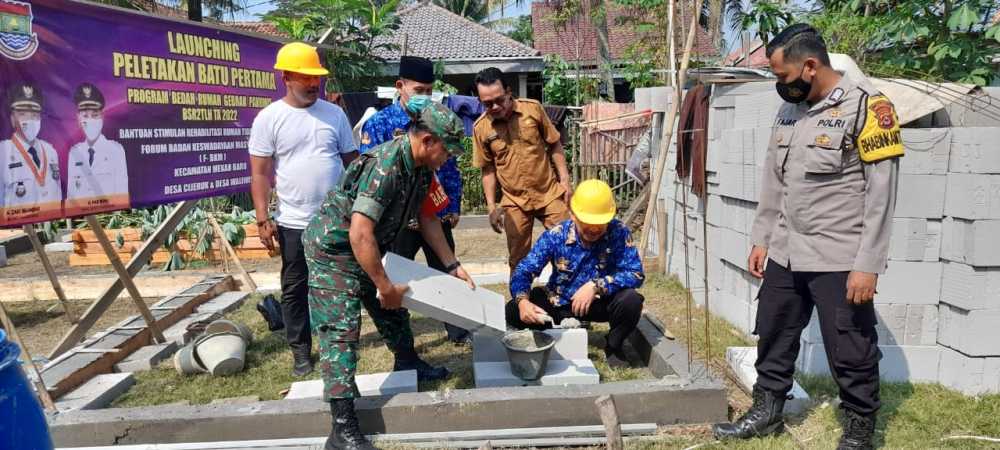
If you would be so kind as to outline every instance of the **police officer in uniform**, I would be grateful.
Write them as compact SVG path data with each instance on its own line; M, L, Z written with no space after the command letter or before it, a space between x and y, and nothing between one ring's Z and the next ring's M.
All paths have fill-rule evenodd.
M737 422L715 425L712 430L719 439L762 436L782 432L784 399L792 384L800 336L815 306L830 367L839 388L845 427L837 449L870 449L879 407L879 358L873 301L879 274L887 268L888 249L897 182L898 160L903 154L898 121L892 103L865 80L853 80L831 68L825 43L816 30L807 24L795 24L778 34L766 48L779 95L786 101L778 112L763 171L761 194L753 229L749 269L754 276L762 278L755 334L759 336L756 366L758 378L753 390L753 406Z
M4 215L4 219L45 219L56 218L61 215L61 204L62 196L58 156L52 145L38 137L40 131L43 100L42 91L30 84L21 84L14 87L8 91L8 104L11 114L10 119L14 132L10 139L0 142L0 161L4 165L0 170L0 196L8 213L13 209L26 209L21 213Z
M405 134L366 153L348 167L337 188L331 192L302 235L309 276L309 300L311 323L320 340L320 368L324 382L324 399L330 401L334 422L325 449L373 449L360 431L354 408L354 398L358 395L355 376L362 304L370 311L381 309L398 310L408 286L391 284L380 261L399 233L412 220L419 220L421 234L441 260L447 263L446 271L474 286L471 278L461 266L445 241L440 221L433 213L421 214L420 210L428 195L434 172L450 157L462 153L463 122L445 106L434 103L424 108ZM371 315L375 325L383 335L393 320L392 316Z
M73 98L78 108L77 119L85 140L71 147L68 160L67 209L75 214L129 208L128 187L128 173L124 148L118 142L108 139L102 134L105 100L100 90L91 83L83 83L77 87Z
M397 101L372 116L363 126L361 152L367 151L404 134L411 121L411 115L418 114L431 100L434 79L433 64L429 59L412 56L403 56L400 61L399 78L395 84L399 97ZM449 245L454 252L455 246L452 230L458 224L461 208L463 184L456 158L451 157L436 172L437 179L448 199L447 205L437 214L442 221L442 228ZM396 237L393 252L410 259L414 258L418 251L423 250L429 267L442 271L445 267L422 238L414 223ZM432 368L424 364L417 364L418 375L423 381L447 377L446 368ZM448 339L455 343L465 343L470 339L467 330L445 323ZM409 328L408 315L405 310L399 310L396 314L405 315L406 327ZM403 368L415 365L404 361Z

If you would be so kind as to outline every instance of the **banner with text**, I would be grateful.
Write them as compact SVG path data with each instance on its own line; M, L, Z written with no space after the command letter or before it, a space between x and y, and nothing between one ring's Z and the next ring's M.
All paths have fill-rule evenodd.
M259 110L284 94L284 86L272 67L280 42L195 24L67 0L0 1L0 202L0 227L16 225L248 191L250 178L247 144L251 123Z

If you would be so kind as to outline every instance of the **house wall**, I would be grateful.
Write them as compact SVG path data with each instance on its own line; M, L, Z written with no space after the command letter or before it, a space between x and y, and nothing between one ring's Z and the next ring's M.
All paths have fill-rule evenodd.
M883 379L940 383L970 395L1000 391L1000 280L1000 153L996 152L1000 136L1000 124L989 115L954 106L935 114L934 121L920 120L915 125L938 123L963 124L967 126L936 128L903 128L903 138L907 154L900 160L900 174L887 273L880 277L875 303L878 319L879 344L883 354L880 369ZM693 291L695 301L704 305L706 292L711 311L748 334L755 328L759 280L750 276L747 270L751 226L754 218L763 161L774 116L781 103L770 82L715 86L710 109L708 164L708 197L703 201L689 194L684 208L682 191L671 169L664 175L660 197L668 203L666 273L674 274ZM802 347L797 363L798 370L809 373L829 373L815 314L801 338ZM988 90L993 106L1000 102L995 90ZM668 162L675 160L674 145L669 147ZM687 216L687 234L683 226L683 216Z

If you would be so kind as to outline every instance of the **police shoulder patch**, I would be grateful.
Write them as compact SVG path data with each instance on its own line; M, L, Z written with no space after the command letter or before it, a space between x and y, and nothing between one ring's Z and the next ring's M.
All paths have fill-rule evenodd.
M875 95L867 98L867 102L865 106L865 117L863 127L857 137L857 145L862 161L870 163L890 158L902 156L904 152L898 120L892 103L883 95Z

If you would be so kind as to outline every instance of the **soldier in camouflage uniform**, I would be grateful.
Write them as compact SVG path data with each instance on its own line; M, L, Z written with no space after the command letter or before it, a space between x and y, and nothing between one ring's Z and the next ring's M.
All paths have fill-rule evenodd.
M303 241L309 272L309 298L311 322L320 342L320 367L324 382L325 399L330 401L334 419L332 432L326 443L326 449L374 449L361 433L354 410L353 400L357 393L355 376L362 304L378 305L387 310L399 310L406 285L392 285L386 275L380 259L399 233L413 220L419 220L422 236L446 265L449 273L474 285L449 248L438 220L433 214L420 214L421 207L428 195L434 171L450 157L462 153L463 123L455 114L440 104L431 104L422 110L404 134L363 155L347 169L337 189L333 190L305 231ZM410 329L391 322L396 316L372 315L376 326L394 351L406 345L412 346L413 334L394 333L390 330Z

